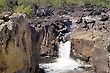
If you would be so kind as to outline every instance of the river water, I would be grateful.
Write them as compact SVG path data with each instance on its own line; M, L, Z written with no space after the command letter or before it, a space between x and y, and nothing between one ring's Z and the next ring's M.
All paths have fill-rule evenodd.
M42 67L43 67L46 73L67 73L68 71L72 71L79 70L79 68L77 67L82 66L83 63L79 61L81 60L76 60L72 58L70 58L71 44L71 43L72 42L68 41L64 43L62 42L60 42L59 47L59 54L58 52L59 57L54 61L56 62L50 63L43 63L39 64L41 68Z

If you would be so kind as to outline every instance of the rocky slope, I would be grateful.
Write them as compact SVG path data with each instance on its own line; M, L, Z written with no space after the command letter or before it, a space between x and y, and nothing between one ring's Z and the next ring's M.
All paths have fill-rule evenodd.
M93 71L96 73L109 73L110 71L110 65L109 67L110 63L109 54L108 48L109 50L110 38L109 40L110 36L110 21L109 23L110 19L109 20L110 14L109 9L104 8L100 7L91 6L91 7L82 8L79 12L79 13L75 13L78 14L72 19L76 19L75 23L73 23L77 26L73 28L75 29L74 30L71 35L72 46L73 52L75 57L80 58L80 59L85 61L91 64L92 66ZM82 14L80 14L81 11Z
M44 17L45 15L41 15L43 16L43 18L38 16L35 18L34 19L28 18L26 14L20 13L16 13L12 14L9 12L5 12L1 14L0 21L0 50L1 48L0 55L0 73L44 73L43 69L40 69L38 65L41 57L57 57L58 47L58 42L62 40L65 33L69 32L68 28L67 26L71 25L71 21L69 21L69 19L61 17L57 15L50 16L48 17ZM42 12L43 11L39 12L42 13Z
M44 73L44 70L40 68L39 67L38 65L41 60L42 56L43 58L52 57L57 57L58 55L58 45L60 41L66 42L64 41L68 40L68 38L64 40L63 36L64 38L65 33L71 32L70 31L70 25L74 24L74 29L69 37L72 42L72 49L71 53L73 53L73 55L72 56L82 60L87 63L88 63L93 66L88 70L83 72L79 72L77 71L73 73L109 73L110 69L109 64L110 66L109 57L110 47L109 42L110 44L109 34L110 28L109 24L110 18L109 20L110 14L110 10L106 8L88 5L83 7L77 6L78 7L72 6L66 6L62 8L58 8L48 7L43 8L35 9L33 15L35 16L32 18L28 18L26 14L22 13L15 13L5 12L1 14L0 19L0 73Z

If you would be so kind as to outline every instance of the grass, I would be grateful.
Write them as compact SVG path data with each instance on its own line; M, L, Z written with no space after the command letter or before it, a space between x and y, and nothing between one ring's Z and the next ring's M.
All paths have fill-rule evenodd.
M51 4L54 6L61 6L65 4L65 3L69 5L72 4L83 5L88 4L101 5L105 7L110 7L110 2L106 0L40 0L40 5L43 5L41 4L45 5L50 3Z
M81 5L90 4L97 5L101 5L105 7L110 7L110 1L106 0L15 0L13 1L17 1L18 5L15 4L12 0L0 0L0 12L4 11L4 9L8 8L15 12L24 12L30 15L32 12L32 8L34 4L37 4L41 6L50 5L54 5L52 6L58 7L64 5L65 3L69 5L76 5L74 4ZM11 1L14 3L10 4L9 5L10 2Z
M13 12L20 13L25 13L30 16L31 16L32 12L32 10L30 6L20 5L21 6L16 6L13 10L15 11Z
M5 9L6 5L6 0L0 0L0 12Z
M110 2L106 0L67 0L67 2L66 0L67 4L74 4L81 5L90 4L97 5L101 5L105 7L110 7Z

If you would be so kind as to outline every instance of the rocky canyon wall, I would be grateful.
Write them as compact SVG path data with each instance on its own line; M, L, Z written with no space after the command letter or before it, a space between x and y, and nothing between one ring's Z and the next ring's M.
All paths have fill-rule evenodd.
M0 73L36 73L42 73L43 71L44 70L40 69L38 65L41 57L46 57L44 56L53 57L57 57L58 48L58 44L63 38L64 34L68 32L67 25L67 24L70 25L71 23L69 20L59 16L46 17L42 18L39 17L34 19L28 18L26 14L22 13L16 13L12 14L9 12L4 12L0 17Z
M76 18L73 17L73 19L76 19L75 25L77 26L73 28L75 29L74 30L71 35L72 47L74 55L74 56L91 64L93 69L93 72L98 73L109 73L110 71L110 61L109 63L110 59L108 58L110 58L108 50L109 48L110 42L109 38L110 38L109 34L110 30L110 24L109 20L110 21L109 17L110 17L109 9L108 9L101 7L90 6L91 7L87 6L89 7L86 7L80 10L78 14L77 12L75 16ZM84 14L79 14L82 12Z

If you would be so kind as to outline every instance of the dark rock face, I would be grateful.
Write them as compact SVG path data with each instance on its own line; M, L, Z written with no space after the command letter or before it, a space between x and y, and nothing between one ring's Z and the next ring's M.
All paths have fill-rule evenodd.
M101 15L101 10L95 10L91 12L90 15Z
M39 41L43 41L41 42L37 42L40 43L39 45L40 47L39 51L40 49L40 55L43 56L58 56L57 51L58 53L58 45L60 41L63 41L63 36L66 35L64 34L69 32L69 30L68 29L71 24L72 24L70 20L62 17L57 16L53 17L55 16L51 17L47 19L48 18L41 19L37 19L34 21L35 22L30 25L34 27L35 27L36 30L39 31L39 32L41 35L39 39ZM56 19L53 19L54 18ZM40 20L42 21L39 21Z
M107 48L107 50L110 54L110 44Z
M45 17L54 15L54 11L53 13L54 9L54 8L50 6L43 7L43 8L36 6L35 6L33 10L33 15L39 17Z
M22 15L19 14L19 16L16 16L9 21L2 24L1 23L1 27L3 25L5 26L1 29L0 34L0 46L1 50L0 55L1 53L0 58L0 64L1 68L0 66L2 72L11 73L13 73L22 69L24 70L19 73L35 73L37 72L31 72L34 71L39 70L37 69L40 58L39 47L38 48L37 43L39 39L40 35L35 35L38 34L40 34L35 30L36 29L32 27L27 23L28 19ZM28 70L30 69L32 68L32 71L30 71ZM40 71L38 72L36 73L40 73ZM35 32L36 34L34 34ZM37 67L36 69L36 65ZM35 70L33 69L35 68Z
M109 18L110 17L106 15L102 15L100 22L101 21L107 21Z
M81 18L79 19L78 19L76 23L79 24L83 22L83 19Z

